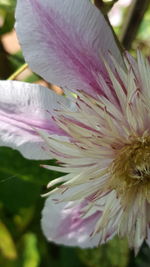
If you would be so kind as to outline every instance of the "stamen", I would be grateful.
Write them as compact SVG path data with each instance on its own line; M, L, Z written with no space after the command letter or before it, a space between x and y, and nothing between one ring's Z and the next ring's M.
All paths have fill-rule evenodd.
M127 193L132 193L133 195L133 189L135 193L141 191L145 194L143 196L147 198L147 192L149 191L150 187L150 136L144 136L139 138L134 137L131 141L130 143L126 144L123 148L118 151L118 154L116 158L113 162L110 169L111 175L112 175L109 184L109 188L114 189L116 190L118 194L124 198L125 193L127 199Z

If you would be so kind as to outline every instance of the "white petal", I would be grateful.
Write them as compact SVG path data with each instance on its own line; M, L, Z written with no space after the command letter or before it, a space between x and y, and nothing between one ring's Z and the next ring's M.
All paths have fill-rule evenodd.
M20 151L24 156L28 158L39 159L47 159L51 157L50 153L48 151L44 141L38 134L38 130L44 131L51 135L51 134L64 135L63 131L56 125L52 118L53 113L53 109L57 109L61 108L61 103L64 106L68 107L72 104L66 98L57 95L53 92L48 89L38 85L14 81L1 81L0 84L0 146L8 146L16 149Z

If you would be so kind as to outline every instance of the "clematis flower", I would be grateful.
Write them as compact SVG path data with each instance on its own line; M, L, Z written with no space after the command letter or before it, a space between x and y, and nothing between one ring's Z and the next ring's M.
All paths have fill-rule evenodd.
M9 146L18 150L27 158L41 159L55 158L60 162L60 166L44 166L49 169L63 172L64 176L50 182L48 187L58 186L49 192L42 215L42 229L47 239L56 243L72 246L78 246L84 248L97 246L106 242L117 234L121 237L127 237L130 246L137 252L145 239L150 246L150 122L150 78L150 63L138 51L136 60L127 53L121 55L114 38L111 29L98 9L89 0L18 0L16 14L16 28L26 61L32 69L46 80L63 88L65 96L58 95L46 88L36 85L19 82L7 81L0 81L0 145Z

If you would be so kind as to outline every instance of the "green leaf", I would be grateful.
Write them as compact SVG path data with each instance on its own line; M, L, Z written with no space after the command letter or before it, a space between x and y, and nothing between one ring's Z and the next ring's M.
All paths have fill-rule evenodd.
M16 70L17 70L25 63L23 55L21 50L16 53L12 55L10 55L9 54L8 59L12 67L14 73Z
M11 180L15 180L20 179L25 181L29 181L35 183L35 184L44 185L46 186L49 181L58 177L62 174L61 173L48 170L41 167L40 168L40 164L55 164L55 161L44 161L28 160L22 157L20 153L15 150L13 150L9 148L5 148L1 147L0 150L0 156L1 160L0 169L0 184L6 183L8 184Z
M4 19L4 23L2 28L0 28L0 35L7 33L11 31L12 31L12 30L14 26L15 19L14 18L14 11L9 11L5 13Z
M40 80L40 77L37 75L33 73L25 79L25 82L34 83Z
M16 0L0 0L0 13L3 18L4 23L3 24L1 28L0 29L0 35L10 32L13 29L15 20L14 15L15 8L16 4Z
M92 249L83 250L79 250L79 255L81 259L86 265L88 267L100 267L98 266L107 267L127 267L129 259L129 250L127 242L125 240L117 239L119 238L114 238L114 239L110 241L104 245L101 245L100 247L90 250Z
M39 267L40 257L38 249L38 241L36 235L32 233L28 233L24 235L23 240L23 248L22 263L22 267Z
M6 182L0 184L0 200L5 206L9 210L12 212L17 212L19 209L29 207L36 203L35 202L40 196L40 186L33 183L32 182L24 181L15 177L12 177L12 179Z
M31 161L23 158L20 153L14 150L7 148L0 148L0 156L1 160L0 169L0 201L4 203L5 207L11 211L15 212L22 208L26 208L31 206L36 203L36 202L42 193L46 193L46 185L50 180L60 176L60 173L50 171L40 167L40 163L50 163L43 161Z
M13 240L11 235L9 231L6 227L2 221L0 221L0 249L2 255L4 255L2 256L11 260L13 260L17 258L17 251Z
M13 216L13 223L15 228L17 228L17 232L21 233L22 232L25 230L26 230L27 227L31 222L32 221L35 214L36 211L37 213L37 210L35 206L30 206L32 207L25 208L21 208L18 212L18 213Z
M14 11L16 4L16 0L0 0L0 9L2 9L6 11L10 11L10 9L13 9Z

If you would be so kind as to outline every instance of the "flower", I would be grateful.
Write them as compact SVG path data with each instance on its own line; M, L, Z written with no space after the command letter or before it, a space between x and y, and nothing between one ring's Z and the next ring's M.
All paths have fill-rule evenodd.
M48 81L62 87L66 97L58 95L41 86L19 82L1 81L0 86L0 145L10 146L19 150L25 157L38 159L43 158L55 158L60 162L60 166L43 166L49 169L64 172L64 176L50 182L48 188L58 186L49 192L42 215L42 229L48 240L61 244L73 246L78 246L83 248L97 246L107 241L117 234L122 237L128 237L129 245L137 252L145 239L150 246L150 162L149 158L150 150L150 130L149 126L150 116L150 95L149 91L150 85L150 62L137 52L137 61L126 52L124 56L120 53L110 28L99 10L87 0L18 0L16 14L16 29L23 51L26 60L32 69Z

